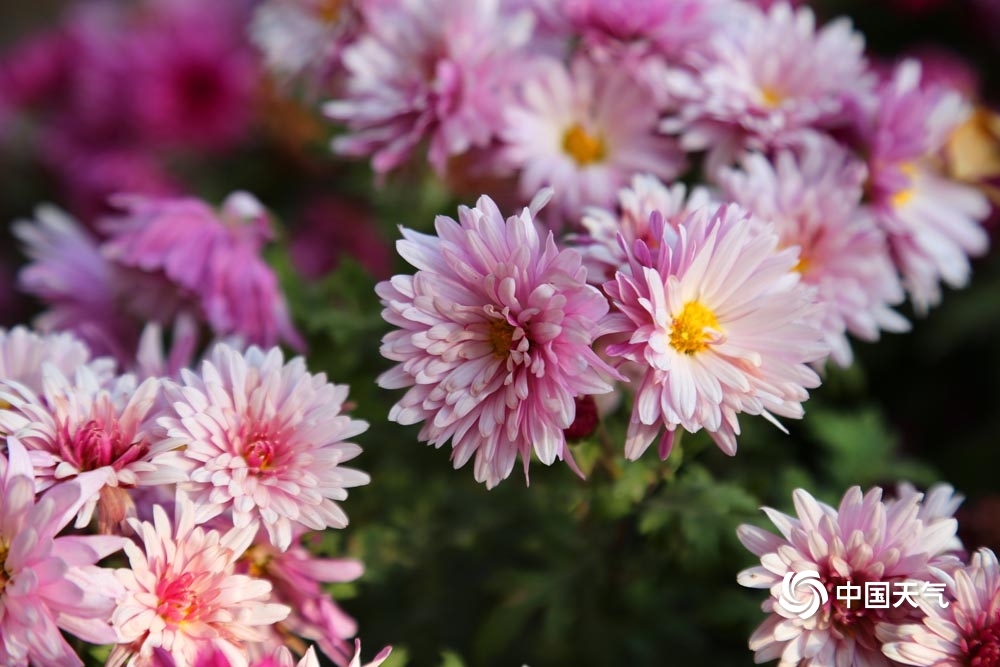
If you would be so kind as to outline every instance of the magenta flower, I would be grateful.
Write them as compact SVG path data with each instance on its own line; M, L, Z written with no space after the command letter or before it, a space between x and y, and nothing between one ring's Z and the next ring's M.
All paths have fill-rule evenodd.
M305 529L296 526L289 550L281 551L259 537L237 564L238 571L246 570L251 575L269 580L274 587L272 597L274 601L286 604L291 608L291 613L275 630L273 640L277 645L282 642L281 632L286 632L316 642L324 654L339 665L345 665L351 656L351 645L346 641L357 633L357 623L341 609L323 589L321 583L348 582L359 578L364 570L363 563L353 559L315 558L301 542Z
M39 334L23 326L17 326L9 330L0 328L0 381L16 381L37 394L42 392L42 366L46 363L53 364L63 375L72 376L79 367L87 366L100 383L108 382L114 374L114 362L106 358L92 359L90 351L84 343L69 333Z
M72 481L60 483L36 500L32 466L26 451L16 437L8 436L6 457L0 453L0 664L16 667L25 667L29 664L57 667L76 667L84 664L60 633L60 628L90 643L105 644L116 640L109 621L120 587L110 572L97 567L95 563L123 547L127 540L108 536L56 536L104 482L100 474L85 474Z
M55 207L44 205L35 210L36 221L15 221L12 232L20 239L31 262L20 270L19 283L23 290L39 298L49 308L34 320L34 326L42 332L69 331L79 337L95 355L109 355L126 364L134 357L138 334L136 326L120 313L118 291L122 288L121 279L115 268L101 253L98 241L75 220Z
M731 456L736 452L740 413L761 415L777 424L774 415L800 419L809 390L821 382L808 364L824 358L828 351L817 327L812 291L802 285L793 268L796 262L795 250L778 251L778 239L770 227L754 221L738 206L697 209L673 232L655 212L651 220L651 242L640 240L628 249L629 267L603 286L615 309L601 331L619 337L605 349L609 356L641 364L645 369L634 400L625 449L627 459L637 459L666 427L658 447L661 458L668 456L677 426L693 433L704 428L723 451Z
M258 80L258 72L254 55L243 29L250 18L242 3L227 1L207 4L191 0L149 2L150 10L131 29L122 56L130 59L131 88L138 132L144 145L161 145L207 149L223 149L242 139L250 124Z
M151 667L156 664L155 648L163 649L177 665L195 665L202 651L215 649L222 653L233 667L249 667L245 644L263 639L265 627L282 620L289 612L289 607L268 602L271 590L270 582L234 573L235 562L250 544L256 531L253 525L233 529L224 534L195 525L196 509L190 499L179 494L176 520L173 526L161 507L155 507L153 523L128 520L143 546L130 542L124 546L131 566L115 572L124 590L111 619L119 641L108 661L109 666Z
M931 667L986 667L1000 663L1000 565L993 551L984 548L975 553L969 565L954 571L953 576L945 578L947 585L943 603L922 598L918 600L921 610L926 614L919 623L901 624L882 623L876 629L877 638L883 642L882 653L901 664Z
M905 297L893 264L886 238L869 214L861 210L861 200L867 172L864 166L832 142L823 141L805 145L797 153L779 151L772 162L758 152L744 157L741 171L727 169L721 177L726 195L761 218L773 222L782 247L798 246L799 261L796 267L804 283L817 287L817 298L823 310L821 326L833 360L844 368L851 364L853 356L847 333L868 341L878 340L880 331L901 332L909 330L909 322L890 307L901 303Z
M18 383L0 382L0 400L10 407L0 412L0 432L16 434L29 452L36 471L36 484L42 489L90 470L103 477L104 484L95 489L80 509L76 525L81 528L89 523L95 507L99 508L102 532L110 532L133 508L127 488L175 483L186 479L186 473L168 463L164 455L182 443L153 433L158 412L154 410L160 388L159 380L149 379L137 386L134 376L121 376L107 387L90 368L80 367L69 377L55 365L45 364L42 373L42 390L37 393Z
M957 289L967 284L971 270L968 256L979 256L987 251L989 239L981 224L991 211L989 201L976 188L946 178L933 163L937 155L954 129L966 118L968 110L958 93L936 85L922 87L920 65L908 60L898 67L893 78L882 86L873 112L873 121L868 131L873 206L886 233L903 283L918 313L924 313L941 300L941 283Z
M866 582L881 582L894 585L907 580L934 581L960 562L946 553L958 526L951 517L921 517L921 493L907 493L896 500L883 502L880 487L863 494L859 486L849 489L837 509L817 501L802 488L793 493L797 517L792 517L766 507L764 511L781 533L780 537L754 526L743 525L736 531L743 545L761 559L761 565L745 570L738 575L740 585L771 590L761 608L771 616L752 634L749 644L758 663L780 658L779 667L890 667L875 632L880 622L916 620L923 613L908 603L882 610L837 594L838 586L859 586L862 590ZM819 605L815 613L804 618L781 603L785 575L813 570L827 593L827 600ZM889 603L899 602L897 589L890 589ZM917 588L914 603L923 595Z
M651 246L655 244L649 222L652 213L659 212L666 223L665 232L669 234L695 210L708 206L718 206L707 189L695 186L689 193L683 182L667 186L652 175L641 174L634 177L628 186L618 191L618 208L614 211L596 207L586 208L581 223L587 233L570 236L571 243L584 255L584 263L588 270L588 282L600 286L614 277L616 271L628 268L628 260L625 248L632 247L635 241L641 239ZM625 244L619 243L619 234Z
M267 212L253 196L242 191L229 196L218 211L197 199L155 199L136 196L118 198L117 202L125 211L124 216L105 221L104 228L110 237L102 246L102 253L118 265L148 276L149 289L132 292L131 310L157 320L170 319L166 313L192 310L219 335L239 334L251 343L270 346L282 340L300 349L303 343L291 323L276 276L259 254L272 233Z
M502 12L499 0L402 0L368 8L365 17L368 31L343 52L343 62L348 75L344 97L326 105L327 116L346 123L351 133L334 140L333 150L349 156L372 156L372 165L377 173L387 173L403 164L422 141L429 142L429 162L440 175L445 172L449 158L489 144L500 128L502 110L511 86L523 72L524 48L532 34L532 18L529 12L510 14Z
M768 12L748 9L736 28L715 33L706 56L696 54L691 61L691 72L672 72L666 85L678 99L678 112L663 127L681 134L681 146L688 151L710 149L709 172L728 162L744 147L759 149L792 145L816 130L847 122L848 100L867 95L873 83L863 58L864 42L844 18L817 29L815 16L810 8L793 9L786 3L774 4Z
M559 215L576 228L584 206L613 207L617 193L635 174L646 173L668 180L680 175L685 161L673 140L659 133L659 112L650 95L616 66L597 66L578 58L569 68L554 60L542 60L524 83L518 101L506 109L501 160L518 171L520 193L526 200L545 186L552 186Z
M544 465L566 457L574 467L563 433L575 420L575 397L609 392L616 373L591 350L598 322L607 314L607 300L587 283L579 253L558 248L550 231L543 242L533 220L534 207L505 220L494 202L484 195L474 208L459 207L459 221L440 215L435 220L436 237L405 229L396 249L419 271L413 276L399 275L377 286L386 321L398 328L383 337L382 355L399 363L377 379L381 388L409 390L391 410L388 418L402 424L425 422L418 438L438 447L451 439L454 467L459 468L475 455L475 478L491 488L508 477L519 454L527 474L532 449Z
M184 370L180 384L166 383L166 391L173 409L159 421L171 438L180 438L187 446L173 453L172 463L189 473L191 481L184 485L195 504L198 523L231 509L234 525L240 529L260 520L276 548L283 551L291 546L294 524L317 530L346 527L348 518L336 502L347 498L347 489L369 483L369 475L341 465L361 453L361 447L346 440L367 430L367 423L341 413L349 387L329 383L324 374L310 375L301 356L286 363L278 347L265 352L253 346L243 354L222 343L210 353L197 374Z

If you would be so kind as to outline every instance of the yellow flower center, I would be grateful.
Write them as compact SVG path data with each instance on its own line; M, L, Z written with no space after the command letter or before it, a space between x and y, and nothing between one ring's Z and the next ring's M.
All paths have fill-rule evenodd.
M2 536L0 536L0 591L1 593L10 580L9 575L6 570L6 559L8 555L9 546Z
M0 400L0 410L6 410L12 407L12 405L8 402L1 399Z
M776 89L768 86L761 87L760 95L764 105L770 108L775 108L781 105L785 96Z
M719 330L719 324L713 312L699 301L692 301L685 304L683 309L679 315L673 319L669 337L671 346L677 351L685 354L692 355L708 348L708 342L711 336L705 329Z
M513 343L513 336L516 329L504 319L490 319L488 337L493 350L493 355L498 359L506 359L508 356Z
M317 3L316 10L317 16L321 22L328 24L336 23L339 19L343 9L344 0L321 0Z
M569 155L580 165L586 165L603 160L606 153L606 147L601 137L590 134L579 124L574 124L563 136L563 149Z
M913 177L916 173L916 167L911 163L904 163L899 166L900 171L909 178L909 182L908 186L897 191L892 195L891 200L894 207L901 207L911 200L914 194L914 190L912 186Z
M811 261L806 257L800 255L798 262L793 266L792 270L801 274L806 273L809 269L811 265Z

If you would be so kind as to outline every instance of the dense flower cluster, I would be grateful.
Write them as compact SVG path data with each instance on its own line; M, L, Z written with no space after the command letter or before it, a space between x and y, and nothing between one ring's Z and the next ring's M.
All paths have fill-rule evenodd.
M358 628L321 587L322 582L352 580L362 573L358 561L317 559L298 544L304 531L346 527L348 517L333 501L346 499L347 488L368 483L368 475L340 465L362 451L347 439L364 431L368 425L341 413L348 387L330 384L324 375L309 374L301 357L285 363L279 349L215 347L196 370L183 369L179 378L153 376L139 382L134 373L116 374L110 358L92 359L85 344L68 333L41 335L20 327L0 333L0 514L0 656L4 665L83 665L59 629L90 643L114 645L108 665L195 667L218 651L228 665L250 665L250 659L273 654L290 665L284 646L291 633L313 641L336 664L346 666L355 652L348 642ZM129 566L113 570L96 562L123 549ZM98 528L98 534L63 534L75 516L77 529Z
M38 305L32 327L0 328L0 664L76 666L105 657L113 667L362 667L358 623L331 597L329 584L357 581L366 569L358 559L318 557L307 535L347 527L348 490L369 484L370 475L351 466L370 423L353 417L348 387L309 367L290 307L331 296L318 281L346 253L377 276L375 291L364 288L388 363L366 378L385 392L389 420L408 427L492 490L520 465L565 463L582 478L597 457L610 478L654 471L638 491L595 493L576 509L597 532L601 505L645 501L673 482L680 433L697 433L734 457L747 421L758 416L786 434L830 369L854 364L854 343L904 331L942 301L945 288L963 288L990 241L985 223L1000 195L1000 150L1000 120L975 106L975 82L931 62L870 62L864 38L845 17L823 23L805 3L782 0L145 0L82 3L55 29L0 55L0 150L33 154L70 212L46 203L10 227L27 259L15 282ZM959 496L943 484L923 494L904 484L892 498L853 486L835 509L798 489L794 516L764 508L780 535L744 524L737 537L761 562L737 575L743 586L768 590L766 619L749 640L756 659L791 667L1000 665L1000 565L988 548L969 558L956 533ZM391 251L371 222L378 209L316 193L298 212L305 233L271 256L266 246L286 241L276 220L254 195L238 190L217 204L182 192L226 192L213 183L197 188L178 176L205 155L255 156L258 110L281 106L277 120L330 147L297 160L310 181L314 162L335 154L369 161L377 186L416 175L435 178L474 207L449 200L449 214L402 220L395 250L414 270L393 276ZM932 583L941 603L865 608L839 596L840 588ZM344 318L298 323L316 348L338 340ZM804 616L788 582L805 573L820 603ZM291 268L312 285L282 290ZM655 443L660 461L635 462Z
M738 579L742 585L771 591L761 608L770 615L749 640L758 663L779 658L781 667L878 666L908 665L947 667L992 665L1000 658L1000 572L994 552L983 548L965 565L953 515L962 500L949 486L940 485L923 494L904 484L894 498L884 500L878 486L864 494L857 486L848 491L837 508L825 505L800 488L794 495L795 517L764 507L764 511L780 532L779 536L752 525L741 526L737 534L744 546L760 558L761 565L742 571ZM892 586L909 593L892 592L885 605L871 604L866 592L871 584ZM789 576L810 573L817 587L794 585L789 592ZM808 600L815 602L809 613L804 611ZM813 598L821 587L827 596ZM851 587L859 592L852 598Z

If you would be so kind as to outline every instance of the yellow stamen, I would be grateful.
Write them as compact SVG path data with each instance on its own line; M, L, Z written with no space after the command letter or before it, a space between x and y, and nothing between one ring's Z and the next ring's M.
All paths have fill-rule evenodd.
M707 349L711 334L706 329L719 330L719 324L713 312L699 301L692 301L685 304L683 309L679 315L673 319L669 337L671 346L679 352L690 355Z
M774 108L780 106L784 99L784 95L774 88L765 86L761 88L761 97L763 102L767 107Z
M493 349L493 355L499 359L506 359L509 355L512 344L515 328L504 319L491 319L489 322L489 341Z
M580 165L586 165L603 160L606 153L606 147L601 137L590 134L579 124L574 124L563 136L563 149L568 154Z
M914 190L912 186L913 179L917 171L915 166L911 163L904 163L898 166L899 171L909 178L908 186L897 191L892 195L891 200L894 207L901 207L911 200L914 194Z
M316 9L316 13L320 21L327 24L332 24L338 21L343 10L344 0L320 0L317 5Z
M803 274L808 270L811 264L810 260L803 256L801 256L796 264L792 269L794 271Z

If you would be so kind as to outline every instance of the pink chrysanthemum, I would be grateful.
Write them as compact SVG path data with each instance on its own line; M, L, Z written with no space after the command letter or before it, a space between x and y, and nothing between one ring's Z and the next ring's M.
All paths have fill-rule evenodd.
M850 366L853 358L847 332L863 340L878 340L880 330L899 332L909 330L909 322L890 307L902 302L905 297L890 256L887 241L873 219L860 208L867 169L834 143L825 141L807 144L797 153L778 151L773 164L763 155L755 152L744 157L741 171L727 170L722 175L722 183L727 196L756 215L774 224L782 247L798 246L799 261L796 267L804 283L817 287L817 299L822 307L822 327L833 360L842 367Z
M422 141L429 141L429 162L440 173L444 173L449 158L490 143L501 124L501 113L509 88L522 72L524 56L522 50L532 35L531 13L505 14L498 0L404 0L370 8L365 15L368 32L345 50L342 60L348 74L344 99L328 103L325 111L331 118L345 122L352 133L334 140L334 150L347 155L372 156L372 166L381 174L392 170L403 164Z
M737 206L699 208L672 232L658 213L651 217L651 241L637 240L628 250L629 266L603 287L616 308L601 331L625 338L605 348L608 355L644 365L645 371L636 392L626 443L626 457L634 460L644 452L665 426L659 449L661 458L668 456L677 426L692 432L705 429L724 452L735 455L739 413L758 414L776 422L772 414L800 419L809 390L821 382L808 364L823 358L828 352L815 321L812 291L802 285L793 268L797 260L795 250L778 251L778 239L770 227L755 221Z
M244 643L262 640L265 627L282 620L290 612L287 606L267 602L271 591L270 582L234 573L235 562L250 544L256 531L255 525L232 529L225 534L196 525L196 509L190 499L179 494L176 521L174 527L161 507L155 507L153 524L130 519L130 524L142 542L142 547L131 542L124 547L131 567L117 570L116 574L125 590L111 619L119 640L108 661L109 666L149 667L155 665L154 650L161 647L179 665L195 665L200 653L213 648L221 652L233 667L249 667Z
M0 382L0 400L10 408L0 411L0 432L16 434L29 451L36 471L39 490L90 470L104 477L104 482L83 505L77 518L77 527L88 525L95 507L99 507L101 529L107 531L123 520L132 507L127 488L175 483L186 479L186 474L168 463L165 454L183 443L153 434L158 413L154 409L160 388L159 380L149 379L138 386L133 375L120 376L109 387L89 368L81 367L69 376L53 364L44 364L42 374L42 390L37 393L25 386L12 382Z
M869 130L871 185L873 206L887 234L903 283L917 311L922 314L941 300L941 281L955 289L968 283L970 272L969 256L985 254L988 246L988 236L980 224L990 212L989 201L977 189L946 178L934 164L934 160L951 134L967 116L968 110L958 93L936 85L921 87L921 67L914 61L906 61L898 67L893 78L884 83L873 111L874 119Z
M543 242L532 218L535 206L505 220L494 202L483 195L474 209L459 207L459 221L440 215L435 220L436 237L405 230L396 248L418 271L414 276L400 275L376 286L385 308L382 316L398 329L383 337L382 355L400 363L377 378L380 386L391 389L410 388L390 412L389 418L404 425L425 422L418 438L439 447L451 438L456 469L475 455L475 478L491 488L509 475L519 454L527 474L532 448L545 465L566 457L572 463L563 431L575 421L574 397L609 392L614 371L591 350L597 323L607 314L608 304L600 292L585 283L585 273L578 252L558 249L550 232Z
M19 283L22 289L43 301L49 308L34 320L35 327L44 332L65 330L76 334L96 355L110 355L125 364L134 357L138 334L135 325L121 315L118 303L119 277L113 265L101 254L98 241L74 219L55 207L44 205L37 207L34 221L23 220L13 223L14 234L20 239L31 262L20 270Z
M217 335L237 334L254 344L269 346L283 340L301 349L303 343L292 325L276 276L260 255L262 247L272 234L267 212L253 196L243 191L229 195L218 212L197 199L156 199L137 196L119 197L116 201L126 211L123 216L105 221L104 228L110 237L102 246L102 253L118 265L134 270L133 278L145 275L163 282L133 294L135 302L131 309L152 319L168 317L163 311L191 309L208 323Z
M672 72L667 85L678 98L678 113L664 124L665 130L681 132L681 145L687 150L711 149L709 171L731 160L741 147L764 148L793 144L815 129L846 121L847 100L866 94L873 81L866 71L863 40L846 19L837 20L817 30L815 16L809 8L793 9L786 3L774 5L767 13L761 10L748 11L737 29L716 32L706 55L692 58L690 72Z
M958 527L954 518L921 517L921 493L908 493L895 500L883 502L881 489L876 488L864 495L859 487L850 488L837 509L817 501L801 488L793 493L797 518L764 507L764 511L781 533L780 537L755 526L743 525L738 530L738 538L763 564L740 572L738 582L746 587L770 589L770 596L761 606L771 616L753 633L749 643L758 663L780 658L779 667L888 667L891 663L882 653L875 633L878 623L888 618L904 620L921 612L908 603L882 610L836 595L839 586L864 586L865 582L897 583L908 580L937 581L945 569L959 564L956 558L945 555ZM780 603L785 574L815 571L829 598L805 619ZM888 602L895 604L898 593L892 591Z
M60 628L89 642L103 645L116 640L109 621L120 587L111 572L94 566L96 562L122 548L127 540L108 536L56 536L104 482L99 474L82 475L75 480L59 484L36 500L32 465L25 450L15 436L7 439L7 456L0 454L0 664L11 667L25 667L29 664L57 667L76 667L84 664L60 633Z
M989 549L982 549L973 555L970 565L954 571L953 576L947 579L946 608L938 602L921 598L918 602L926 615L919 624L880 624L876 629L877 638L883 642L882 653L899 663L924 667L991 667L1000 663L1000 565L995 554Z
M656 0L565 0L563 9L573 26L581 35L586 48L600 57L605 54L619 58L631 52L641 55L653 54L677 61L690 54L691 50L700 48L725 21L727 14L741 10L740 4L728 0L674 0L667 2Z
M114 371L114 362L106 358L92 359L90 351L85 344L70 333L58 333L41 335L23 326L17 326L9 330L0 328L0 381L16 381L36 393L42 392L42 366L46 363L52 364L65 375L72 376L78 368L86 365L102 384L112 378ZM0 407L6 407L1 402Z
M617 212L595 207L586 208L581 222L587 234L573 235L571 240L584 256L584 263L588 270L588 282L600 286L613 278L616 271L626 269L628 264L627 256L619 237L620 233L625 247L632 247L635 241L641 239L651 246L653 241L649 224L652 213L659 212L669 227L664 230L668 233L697 209L717 204L708 190L702 187L695 187L689 192L684 183L676 183L668 187L655 177L643 174L633 177L629 186L619 190Z
M619 68L610 65L597 66L583 59L576 59L569 68L554 60L541 60L532 75L523 85L518 102L507 108L502 138L506 145L502 150L502 161L519 170L519 185L522 197L528 198L543 187L553 186L559 214L575 227L584 206L613 207L617 193L636 173L646 173L670 180L682 171L685 160L673 141L658 132L659 113L651 97Z
M301 537L307 531L297 526L293 531L293 540L289 550L282 552L259 537L238 562L238 570L271 581L274 587L272 597L274 601L288 604L292 610L288 618L273 630L273 643L280 645L283 641L285 632L316 642L324 654L339 665L346 665L351 655L351 647L347 640L357 634L357 623L336 604L329 594L324 591L321 584L353 581L362 575L364 568L362 562L352 559L315 558L306 547L301 544Z
M187 490L197 506L197 518L200 522L231 509L235 527L242 528L259 519L278 550L289 549L294 523L316 530L347 525L348 518L335 501L347 499L347 489L369 483L369 475L341 465L361 453L361 447L346 440L367 430L367 423L341 413L349 387L330 384L324 374L310 375L301 356L285 363L279 347L265 352L253 346L243 354L222 343L211 352L196 374L184 369L181 384L167 383L165 388L173 410L159 421L171 438L180 438L187 446L174 454L175 464L190 474Z

